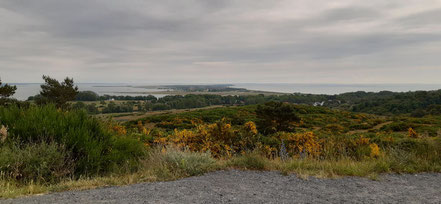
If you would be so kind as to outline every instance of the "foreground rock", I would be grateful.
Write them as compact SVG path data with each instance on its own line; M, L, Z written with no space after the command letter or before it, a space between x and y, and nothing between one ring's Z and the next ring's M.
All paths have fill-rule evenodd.
M276 172L234 171L220 171L207 174L203 176L195 177L169 182L145 183L120 187L112 187L83 191L76 191L57 193L48 195L27 197L13 200L0 200L0 203L120 203L254 203L378 203L441 203L441 174L393 175L382 176L379 181L373 181L365 178L347 177L339 179L324 179L310 178L306 180L298 178L294 175L284 176Z

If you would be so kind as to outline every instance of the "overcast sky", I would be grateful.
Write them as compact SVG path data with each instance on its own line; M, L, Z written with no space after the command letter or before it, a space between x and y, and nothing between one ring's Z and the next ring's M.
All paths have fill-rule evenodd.
M42 82L41 75L46 74L60 79L66 76L73 77L76 82L128 82L151 83L217 83L262 82L313 83L441 83L441 0L342 0L336 1L320 0L123 0L0 0L0 77L7 82Z

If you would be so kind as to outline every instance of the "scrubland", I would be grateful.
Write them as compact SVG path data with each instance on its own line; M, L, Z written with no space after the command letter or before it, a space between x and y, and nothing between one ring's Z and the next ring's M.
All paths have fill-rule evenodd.
M314 176L321 177L360 176L376 179L379 174L392 173L441 172L441 116L428 116L417 118L406 116L381 116L343 111L305 105L289 105L300 120L286 124L289 128L281 130L282 125L273 123L262 123L262 116L258 114L257 105L217 108L185 112L153 115L134 121L123 123L101 119L89 115L83 110L61 110L52 105L23 107L0 107L0 197L7 198L35 194L78 189L86 189L112 185L126 185L140 182L163 181L198 175L211 171L233 168L249 170L274 170L286 174L294 173L302 177Z

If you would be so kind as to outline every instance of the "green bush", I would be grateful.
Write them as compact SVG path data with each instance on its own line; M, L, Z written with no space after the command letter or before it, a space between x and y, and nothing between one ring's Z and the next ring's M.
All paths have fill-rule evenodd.
M54 182L59 180L59 179L72 174L74 170L74 163L69 152L65 148L64 146L53 143L41 143L37 144L31 144L20 146L15 144L0 146L0 172L2 172L4 178L11 179L21 180L26 182L33 181Z
M131 172L138 170L139 166L138 163L138 159L134 158L143 158L146 154L146 149L137 139L125 136L127 137L115 137L113 140L112 150L107 159L106 160L113 162L113 168L116 170L121 170L121 168L124 170L128 170Z
M46 105L44 106L32 106L28 108L19 108L14 106L8 107L0 107L0 123L8 127L8 137L5 143L17 143L23 145L27 145L45 143L56 143L62 145L70 155L75 162L74 175L89 175L107 172L110 170L112 165L119 165L122 161L135 160L142 154L142 144L134 142L126 138L117 138L107 125L97 119L88 115L84 110L79 110L63 111L58 109L53 105Z

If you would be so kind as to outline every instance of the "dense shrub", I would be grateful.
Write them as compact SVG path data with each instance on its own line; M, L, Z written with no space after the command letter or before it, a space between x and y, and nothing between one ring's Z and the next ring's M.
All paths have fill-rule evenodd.
M317 137L312 132L302 133L293 133L279 132L276 137L279 138L285 142L288 153L292 156L297 157L304 157L308 156L312 157L316 157L320 155L321 147Z
M138 160L135 158L141 158L145 156L146 150L140 141L136 138L128 136L124 136L120 137L114 137L112 141L112 150L105 160L112 161L113 168L118 170L121 166L125 170L134 171L139 168L138 164Z
M183 129L185 130L176 130L170 134L157 138L154 140L152 145L160 145L164 146L169 145L173 145L182 148L187 148L191 151L200 152L210 151L214 157L228 156L229 157L235 154L251 150L253 150L257 144L257 138L258 136L256 127L253 122L248 122L241 127L236 129L232 128L231 124L226 122L224 119L213 124L204 124L198 125L195 129L191 130Z
M109 171L111 166L116 164L120 164L124 161L132 160L142 155L142 144L134 142L127 138L117 138L106 124L90 116L83 110L64 111L57 109L52 105L46 105L44 106L33 106L28 108L8 107L0 107L0 123L8 127L8 136L4 145L10 145L14 143L18 143L22 146L44 143L58 144L67 150L71 158L74 162L74 175L95 174Z
M257 124L261 132L265 134L272 133L280 131L285 131L289 132L294 131L294 124L301 121L300 117L295 113L299 111L292 105L286 103L276 102L268 102L263 105L259 105L255 111L258 118Z
M73 173L74 169L74 165L70 153L63 145L59 145L55 143L41 143L37 144L29 144L20 146L16 144L6 145L0 147L0 169L3 177L25 181L33 181L54 182Z

